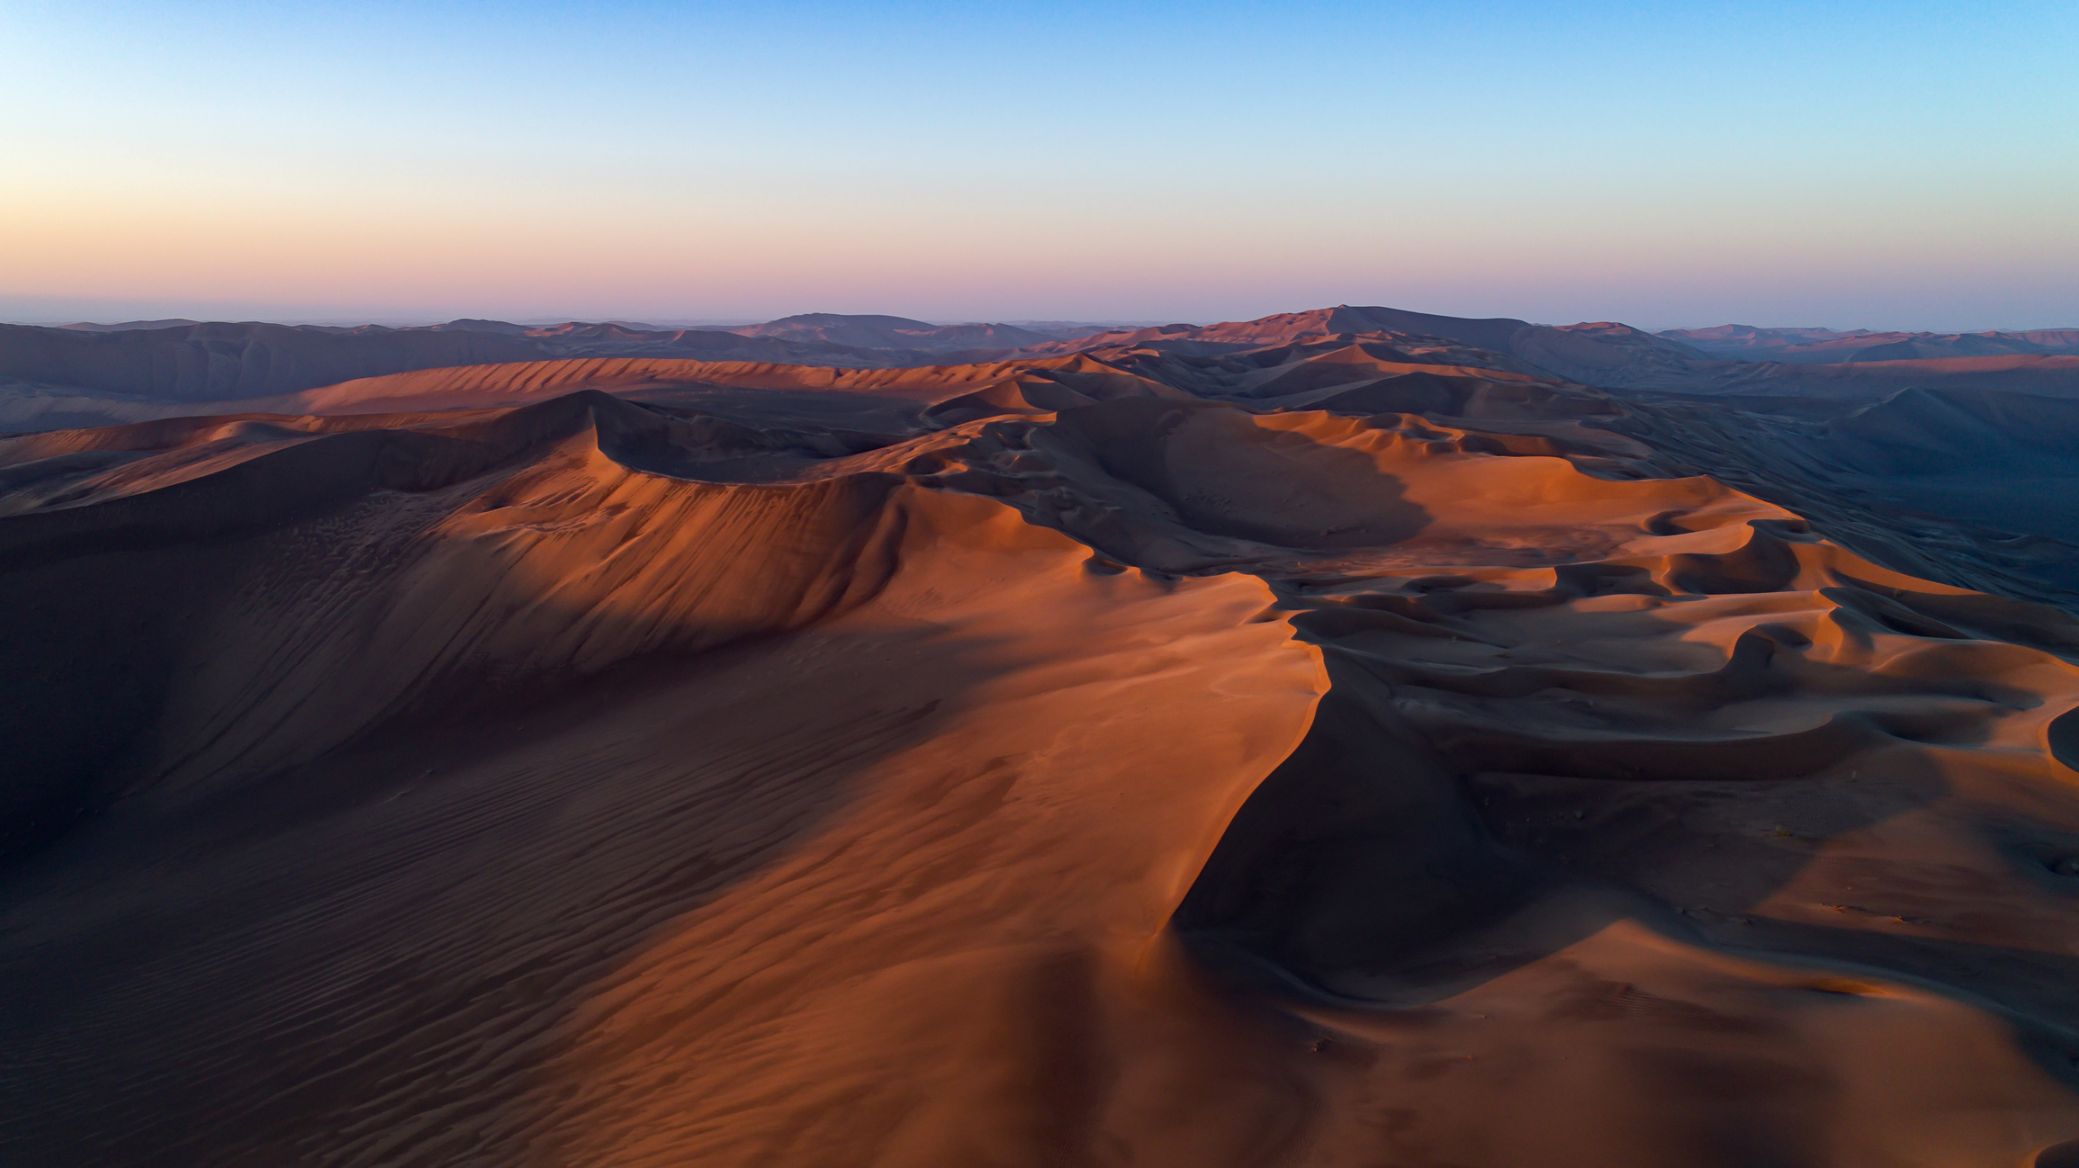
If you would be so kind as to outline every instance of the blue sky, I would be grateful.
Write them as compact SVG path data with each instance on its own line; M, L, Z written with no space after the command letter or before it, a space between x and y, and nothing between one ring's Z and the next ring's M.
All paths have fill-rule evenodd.
M1618 318L1649 326L1741 322L1956 328L2079 323L2079 5L1001 4L142 4L0 3L0 319L163 315L405 319L458 315L746 319L806 310L887 311L933 318L1227 319L1338 301L1556 320Z

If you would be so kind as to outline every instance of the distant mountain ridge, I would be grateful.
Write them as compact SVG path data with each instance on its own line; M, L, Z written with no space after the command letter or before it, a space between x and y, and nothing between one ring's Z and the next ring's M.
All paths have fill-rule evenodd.
M1138 351L1198 357L1271 347L1351 345L1394 360L1500 371L1630 393L1858 397L1916 387L2011 388L2079 398L2079 329L1969 334L1886 333L1731 325L1654 334L1612 320L1548 326L1513 318L1462 318L1377 306L1337 305L1240 321L1110 328L1075 336L1005 323L938 324L894 315L807 313L756 324L661 328L623 321L531 325L476 317L410 327L165 321L132 322L137 326L0 326L0 429L86 424L97 416L126 417L122 403L196 403L272 397L364 378L444 367L597 358L757 363L855 369L904 368Z
M2029 344L1893 346L1888 334L1865 334L1867 343L1834 358L1776 359L1765 348L1737 358L1683 341L1681 332L1654 334L1614 321L1543 325L1512 318L1461 318L1382 307L1339 306L1208 325L1176 324L1103 333L1040 347L1043 352L1098 351L1120 346L1210 352L1246 347L1342 339L1403 345L1425 339L1459 347L1450 357L1459 363L1542 375L1602 388L1639 393L1868 396L1914 387L2018 388L2040 394L2079 396L2079 347L2068 351L2055 347L2069 335L2079 341L2079 330L2046 330L1997 336L2022 339ZM1696 330L1705 344L1738 345L1754 328L1727 325L1723 330ZM1814 339L1828 330L1775 330Z
M167 318L152 320L138 320L113 323L73 322L53 327L86 332L115 332L195 326L204 322L187 318Z
M1771 328L1730 324L1699 329L1665 330L1656 335L1719 357L1801 364L1932 359L2021 355L2079 355L2079 328L1951 333L1831 329L1811 327Z
M754 325L732 327L720 330L747 337L772 337L791 341L874 349L914 349L934 352L992 348L1014 349L1046 342L1054 337L1006 324L978 323L942 325L896 316L820 313L804 313Z
M1000 324L937 325L899 317L808 314L755 325L652 329L624 322L571 322L542 326L470 318L410 327L168 321L138 322L135 328L84 324L59 326L0 325L0 378L41 386L185 401L225 400L293 392L357 378L446 366L608 356L748 361L852 367L904 366L997 355L1053 339L1045 334Z
M1334 338L1401 337L1441 339L1501 358L1494 367L1545 374L1587 384L1619 388L1640 385L1658 385L1679 377L1706 357L1690 347L1615 322L1595 322L1561 326L1541 325L1513 318L1461 318L1376 306L1339 306L1204 326L1176 325L1118 332L1054 344L1055 350L1080 345L1198 342L1217 345L1281 344Z

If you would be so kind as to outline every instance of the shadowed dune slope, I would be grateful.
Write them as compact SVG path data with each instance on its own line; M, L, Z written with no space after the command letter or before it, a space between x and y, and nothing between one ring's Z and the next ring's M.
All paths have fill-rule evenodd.
M1196 350L1137 342L1043 359L888 371L594 358L419 371L311 391L263 410L0 438L0 737L11 745L0 787L0 1147L22 1164L1157 1165L2031 1165L2079 1129L2079 623L1977 559L1935 583L1870 510L1804 514L1826 443L1872 484L1929 429L1998 447L2002 428L2054 424L2041 403L1917 394L1834 415L1753 420L1794 473L1777 494L1696 469L1733 458L1734 429L1458 352L1335 336Z
M1874 402L1744 398L1729 402L1668 400L1632 403L1608 424L1639 440L1662 473L1706 471L1792 508L1833 536L1895 567L1940 580L2079 610L2079 397L1961 388L1903 390Z

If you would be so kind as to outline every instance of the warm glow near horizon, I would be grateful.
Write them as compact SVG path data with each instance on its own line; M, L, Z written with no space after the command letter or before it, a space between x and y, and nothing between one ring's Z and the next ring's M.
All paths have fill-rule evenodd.
M1223 319L1344 301L1549 320L1617 318L1654 328L1727 321L1956 329L2079 324L2079 34L2071 5L1847 5L1681 14L1606 2L1564 18L1507 3L1433 10L1391 5L1029 5L980 13L948 5L798 6L762 17L719 5L336 6L288 12L263 5L13 4L0 26L11 69L0 81L0 320L116 319L163 315L400 320L474 316L745 320L808 310L896 312L934 319Z

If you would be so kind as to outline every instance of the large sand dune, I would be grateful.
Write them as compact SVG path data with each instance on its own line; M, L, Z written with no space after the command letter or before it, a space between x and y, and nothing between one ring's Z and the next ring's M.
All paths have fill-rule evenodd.
M2079 1131L2079 630L2057 512L2008 531L1989 470L1973 478L1993 502L1934 506L1912 492L1930 458L2067 481L2071 414L2058 398L1941 390L1806 409L1592 391L1523 356L1574 344L1490 321L1501 345L1295 319L1213 337L1123 336L1076 353L888 370L618 357L404 371L185 417L0 439L0 642L8 646L0 964L0 1151L20 1164L1641 1165L2052 1166Z

